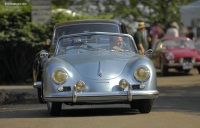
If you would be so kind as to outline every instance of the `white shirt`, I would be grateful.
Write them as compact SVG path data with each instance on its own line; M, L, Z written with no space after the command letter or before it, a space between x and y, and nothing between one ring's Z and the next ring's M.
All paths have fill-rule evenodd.
M179 35L178 29L174 28L168 28L165 36L178 37Z

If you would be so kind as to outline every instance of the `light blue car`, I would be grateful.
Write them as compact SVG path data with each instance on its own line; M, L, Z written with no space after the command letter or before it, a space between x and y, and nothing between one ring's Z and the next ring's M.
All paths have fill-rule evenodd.
M60 114L64 102L66 105L99 104L130 104L131 109L138 109L140 113L149 113L151 110L154 98L158 98L159 93L157 89L156 71L153 64L146 55L139 55L133 37L127 34L103 32L90 32L86 33L81 33L62 36L58 38L55 51L53 56L47 59L43 66L42 85L43 99L47 104L50 115L56 116ZM145 54L151 54L152 50L148 50Z

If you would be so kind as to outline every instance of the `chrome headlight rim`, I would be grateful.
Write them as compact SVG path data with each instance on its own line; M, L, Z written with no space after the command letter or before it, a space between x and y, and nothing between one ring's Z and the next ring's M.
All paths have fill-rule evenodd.
M57 69L53 69L55 70L53 71L51 76L54 83L58 84L59 85L63 84L67 81L68 77L68 75L67 71L61 68L55 68ZM58 78L58 75L63 75L60 77L65 77L61 79L63 80L59 80Z
M140 82L144 82L148 80L150 76L150 71L148 67L146 66L138 66L135 70L134 74L134 78L138 81ZM146 78L142 78L138 75L142 75L140 74L144 71L146 76L144 77ZM140 73L139 71L140 69Z

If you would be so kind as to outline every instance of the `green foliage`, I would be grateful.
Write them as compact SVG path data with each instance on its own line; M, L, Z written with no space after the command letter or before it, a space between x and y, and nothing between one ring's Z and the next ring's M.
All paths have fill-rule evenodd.
M93 0L79 0L69 1L61 0L59 1L53 0L54 8L58 7L67 8L71 9L73 11L80 12L85 14L100 15L104 14L109 15L111 15L111 18L117 19L119 20L128 22L127 25L136 21L141 21L141 20L149 23L150 24L155 23L153 22L158 21L160 22L164 25L166 25L170 22L174 21L179 22L180 20L180 14L179 10L181 6L195 1L197 0L107 0L109 1L101 0L97 0L99 1Z
M0 69L1 73L0 78L0 84L16 83L21 84L26 83L28 79L31 79L32 75L32 66L35 55L43 46L41 45L36 47L32 47L36 45L33 44L42 44L48 37L47 26L45 25L38 25L31 23L31 10L29 5L27 6L3 7L1 7L0 14L0 25L1 23L0 30Z
M110 1L98 0L100 1L91 0L89 5L87 0L73 0L75 1L69 0L70 1L62 0L52 0L53 8L54 9L61 7L70 9L71 6L74 6L74 11L78 11L76 15L72 15L67 13L61 12L57 13L53 13L50 24L45 25L41 25L35 24L31 22L31 5L24 0L6 0L6 2L14 2L27 3L27 6L6 6L3 4L0 4L0 65L0 84L7 84L9 83L22 84L32 80L32 66L36 53L42 49L46 49L46 40L51 38L53 30L53 26L58 23L72 20L87 19L115 19L129 21L129 23L140 20L148 21L150 24L156 21L160 21L165 25L171 21L175 21L179 22L180 16L179 7L190 2L192 2L195 0L133 0L129 0L129 5L126 3L128 0L124 1L114 0ZM95 10L88 9L93 5L99 6ZM104 9L99 5L104 5ZM2 0L0 0L1 3L3 3Z
M69 14L61 12L52 14L51 21L48 25L41 25L35 24L31 22L31 11L30 6L19 6L11 8L3 6L5 7L0 6L0 25L1 23L0 30L0 69L1 73L0 78L0 84L25 84L32 81L32 67L35 56L40 50L48 48L46 44L47 39L51 39L52 34L53 30L53 26L58 23L72 20L100 18L110 18L110 16L104 15L100 16L80 15L73 16Z

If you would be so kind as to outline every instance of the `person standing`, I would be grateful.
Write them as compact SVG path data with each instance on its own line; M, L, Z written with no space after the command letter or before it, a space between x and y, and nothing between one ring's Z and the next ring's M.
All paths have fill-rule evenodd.
M138 25L137 32L133 35L135 36L133 36L137 47L139 51L139 53L143 55L148 48L149 46L147 39L147 35L145 27L145 23L143 22L139 22Z
M195 42L195 33L194 35L193 29L190 25L188 28L187 26L188 32L187 37L191 39L191 40Z
M151 28L151 31L150 31L152 38L152 47L154 47L155 42L159 39L163 37L165 33L163 28L161 24L157 22L155 22Z
M165 36L176 37L178 37L179 36L178 25L176 22L172 22L170 26L170 28L168 28L166 33Z
M186 28L185 28L183 23L181 23L183 22L179 23L179 36L187 36L188 32Z

